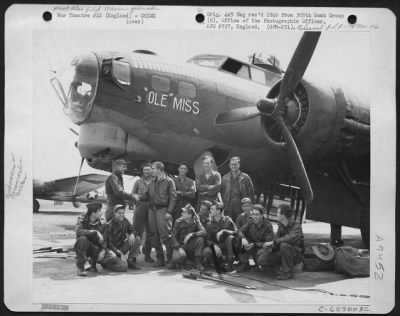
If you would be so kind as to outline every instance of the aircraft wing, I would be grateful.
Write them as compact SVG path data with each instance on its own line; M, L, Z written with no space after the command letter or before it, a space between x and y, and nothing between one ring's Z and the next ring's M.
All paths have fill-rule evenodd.
M34 196L37 198L47 198L51 196L57 196L60 198L72 198L77 179L77 177L70 177L42 183L34 180ZM105 185L106 175L93 174L81 175L77 187L75 196L81 195L97 189Z

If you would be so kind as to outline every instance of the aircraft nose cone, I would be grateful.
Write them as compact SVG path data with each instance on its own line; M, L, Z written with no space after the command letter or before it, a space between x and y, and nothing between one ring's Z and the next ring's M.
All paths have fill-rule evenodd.
M96 55L92 53L76 57L72 60L71 65L74 69L72 81L71 81L67 100L67 104L64 110L74 123L79 124L87 119L92 109L97 90L99 75L99 70L98 61Z

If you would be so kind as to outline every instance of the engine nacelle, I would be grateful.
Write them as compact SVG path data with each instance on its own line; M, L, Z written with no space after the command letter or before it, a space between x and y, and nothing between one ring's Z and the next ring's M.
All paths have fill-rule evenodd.
M310 82L302 80L296 89L293 98L287 101L287 106L285 116L285 121L290 127L294 138L304 161L316 160L328 154L337 153L348 155L350 152L354 154L359 154L359 149L353 150L351 146L361 142L364 146L366 140L369 139L369 115L368 106L365 101L361 101L355 98L350 94L346 94L339 88L334 88L327 84ZM271 143L276 144L283 142L280 130L277 126L277 122L272 118L263 115L262 120L266 139ZM279 94L279 83L271 89L267 97L274 98ZM349 146L349 139L352 141Z

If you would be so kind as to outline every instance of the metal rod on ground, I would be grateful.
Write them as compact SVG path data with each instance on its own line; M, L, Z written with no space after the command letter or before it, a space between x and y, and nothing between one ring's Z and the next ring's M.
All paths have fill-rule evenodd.
M34 248L33 252L40 251L50 250L53 248L51 247L41 247L43 248L35 249Z
M34 254L40 253L53 252L68 252L68 250L65 250L61 247L56 248L48 247L41 250L33 250Z
M205 275L201 275L201 278L209 280L211 280L223 283L234 286L236 286L247 289L255 289L255 287L253 286L246 285L232 281L226 280L222 278L219 278Z
M317 292L334 296L347 296L365 298L370 298L370 296L361 294L340 294L321 289L304 289L294 288L287 286L271 283L270 282L242 275L237 274L232 276L237 277L239 277L254 281L255 281L267 284L273 286L287 289L296 291L311 292Z
M223 279L222 276L217 277L210 275L204 273L200 271L192 272L188 271L190 272L187 274L183 274L183 277L186 278L195 280L197 279L201 279L213 281L225 284L242 288L247 289L256 289L256 287L251 285L246 285L233 281Z

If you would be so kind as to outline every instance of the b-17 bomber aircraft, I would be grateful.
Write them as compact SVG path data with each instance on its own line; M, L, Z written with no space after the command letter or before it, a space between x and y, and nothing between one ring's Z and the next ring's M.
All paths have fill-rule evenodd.
M152 160L163 160L169 173L174 173L179 162L183 160L193 164L192 177L200 171L202 157L207 153L213 156L216 168L223 174L228 170L229 158L234 155L241 156L241 169L252 177L257 193L272 197L277 184L289 185L292 202L302 213L307 209L306 215L309 219L360 228L365 244L369 245L370 122L369 104L356 95L349 94L344 88L321 82L306 81L303 77L320 37L321 32L304 32L285 72L281 70L276 60L266 61L254 55L248 63L223 55L198 55L181 64L167 62L154 52L143 50L128 52L93 52L73 59L71 81L67 94L57 76L51 82L72 122L80 126L78 148L82 157L93 168L110 171L112 160L120 156L129 162L127 174L139 175L141 162Z
M88 174L80 176L78 181L78 177L74 177L59 179L52 181L42 181L34 179L33 182L33 209L34 213L39 213L40 205L37 199L72 202L72 203L75 208L79 208L82 203L97 201L102 203L106 202L105 197L100 194L97 190L102 187L103 187L107 176L98 174Z

